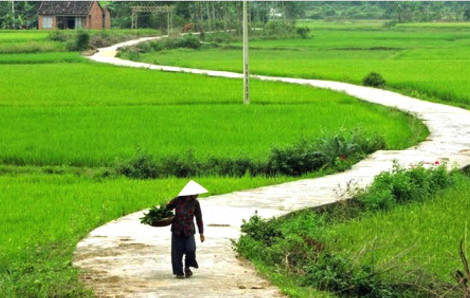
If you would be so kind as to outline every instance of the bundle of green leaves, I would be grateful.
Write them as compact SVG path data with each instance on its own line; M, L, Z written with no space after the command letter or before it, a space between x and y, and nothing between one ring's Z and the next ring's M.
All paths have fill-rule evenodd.
M167 209L165 203L160 204L149 209L149 212L144 214L144 217L140 218L142 224L153 225L151 224L155 221L161 220L165 218L173 217L174 216L173 212Z

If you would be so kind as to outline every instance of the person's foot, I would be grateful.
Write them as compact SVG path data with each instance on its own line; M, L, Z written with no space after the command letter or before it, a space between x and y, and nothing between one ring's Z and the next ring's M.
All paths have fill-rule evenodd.
M185 277L185 275L181 274L176 275L176 278L179 279L184 279Z
M185 270L185 276L188 278L192 276L193 275L192 271L188 268L186 269Z

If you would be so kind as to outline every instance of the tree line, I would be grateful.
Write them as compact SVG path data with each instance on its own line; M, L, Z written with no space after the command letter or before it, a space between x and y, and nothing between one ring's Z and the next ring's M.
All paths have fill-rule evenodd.
M107 5L111 12L113 20L113 26L120 28L130 28L131 20L131 7L141 5L170 5L174 6L175 11L172 22L177 26L182 27L186 24L191 23L195 25L199 31L226 30L233 30L241 32L242 20L242 1L187 1L183 2L163 1L147 1L145 2L108 2ZM308 2L271 2L259 1L249 3L249 18L252 24L261 25L271 22L277 22L284 25L293 26L298 18L306 17L305 12ZM139 15L139 27L146 28L165 28L168 16L165 14L159 14L143 13Z
M400 1L396 2L369 1L339 2L323 1L319 2L299 1L254 1L249 3L249 16L251 23L255 26L266 26L266 24L293 27L298 18L319 19L381 19L394 20L401 23L406 22L451 21L470 21L470 2L449 2L445 1L437 2L426 2L416 1L404 2ZM110 10L112 18L112 28L131 28L131 7L139 5L152 6L171 5L175 9L172 18L175 27L182 27L186 24L190 23L197 27L198 31L229 30L241 31L242 17L242 1L189 1L185 2L169 1L124 1L120 2L108 1L98 1ZM1 1L0 6L0 28L7 29L37 28L37 13L40 3L36 1ZM163 14L140 13L139 18L139 27L162 29L166 28L168 15Z
M356 1L354 2L317 2L311 3L309 11L307 13L307 18L314 19L377 19L392 20L399 23L412 22L451 21L470 21L470 2L446 1L392 1Z

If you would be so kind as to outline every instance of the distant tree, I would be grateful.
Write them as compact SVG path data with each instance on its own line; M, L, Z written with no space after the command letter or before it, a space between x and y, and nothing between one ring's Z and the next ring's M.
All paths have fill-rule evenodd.
M19 29L24 28L32 28L36 27L37 19L37 12L40 2L34 1L0 1L0 28L7 29L11 29L15 28ZM12 11L11 5L14 5L14 14Z
M467 7L464 11L463 18L464 16L464 20L469 21L470 21L470 7Z

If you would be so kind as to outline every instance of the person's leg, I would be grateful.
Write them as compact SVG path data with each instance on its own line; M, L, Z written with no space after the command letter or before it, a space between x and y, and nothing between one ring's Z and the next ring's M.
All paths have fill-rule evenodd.
M185 250L185 238L183 237L178 237L172 234L171 250L172 264L173 274L177 276L182 276L184 275L182 258Z
M196 244L194 235L191 236L186 238L185 249L185 269L189 269L189 267L193 267L197 269L199 267L197 262L196 259Z

